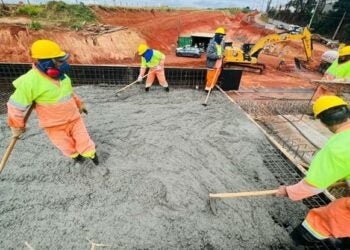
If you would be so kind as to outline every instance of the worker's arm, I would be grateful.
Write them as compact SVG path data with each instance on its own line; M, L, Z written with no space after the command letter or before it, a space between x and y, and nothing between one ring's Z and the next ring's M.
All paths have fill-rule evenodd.
M73 98L78 108L80 113L83 113L88 114L88 111L86 107L84 102L73 92Z
M209 44L209 45L207 49L207 56L209 59L216 60L220 58L217 53L217 50L214 44L210 43Z
M161 59L157 68L157 70L160 70L164 69L165 60L165 56L164 55Z
M344 164L343 155L342 151L337 151L338 145L325 144L327 145L319 151L316 155L311 163L305 178L296 184L289 186L281 186L278 191L277 196L287 196L293 200L299 200L315 195L324 191L328 187L340 180L344 179L344 178L348 179L349 172L346 167L344 169Z
M294 185L286 186L280 186L276 195L277 196L284 196L290 198L290 199L295 201L304 199L318 194L324 191L324 189L320 189L315 187L310 184L304 179L301 180L301 181Z
M8 125L12 128L25 128L25 123L24 119L26 111L30 108L34 100L33 92L31 88L31 84L26 82L21 76L13 82L15 89L14 93L10 97L7 103L8 113Z

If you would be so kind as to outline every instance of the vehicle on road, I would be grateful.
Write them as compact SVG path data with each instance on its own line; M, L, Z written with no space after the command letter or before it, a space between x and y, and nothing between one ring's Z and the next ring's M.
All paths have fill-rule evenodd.
M279 24L275 27L279 29L284 29L284 28L283 24Z
M185 46L186 47L181 47L176 49L176 56L183 57L189 57L200 58L201 56L201 50L199 48L195 47Z

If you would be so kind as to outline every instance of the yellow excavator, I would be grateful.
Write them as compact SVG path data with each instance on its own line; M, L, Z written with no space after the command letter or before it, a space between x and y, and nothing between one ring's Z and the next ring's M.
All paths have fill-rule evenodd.
M311 33L309 29L305 27L302 33L297 33L293 32L289 33L281 33L271 34L266 36L261 39L255 44L251 44L247 43L242 45L242 48L228 47L225 48L224 67L232 68L247 71L258 73L262 73L265 68L264 64L258 62L258 58L259 54L264 48L267 44L271 44L281 42L293 40L302 40L306 56L306 61L309 61L312 55L312 46ZM295 63L298 68L302 68L303 60L295 57Z

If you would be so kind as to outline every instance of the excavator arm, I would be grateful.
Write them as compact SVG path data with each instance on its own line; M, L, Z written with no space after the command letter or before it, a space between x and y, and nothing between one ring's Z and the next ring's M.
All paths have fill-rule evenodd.
M303 33L299 34L284 33L276 34L271 34L266 36L261 39L255 44L243 44L242 48L232 47L226 47L225 49L224 66L232 68L241 69L245 71L260 73L265 69L265 65L258 62L258 58L259 54L266 45L285 41L296 40L302 40L307 61L311 58L312 54L312 46L311 33L308 28L304 27ZM302 68L303 61L295 57L295 62L298 68Z
M254 57L257 58L262 49L268 44L281 42L285 41L296 40L302 40L307 60L311 59L312 53L312 46L311 33L307 27L305 27L302 34L296 34L286 33L274 34L268 35L259 40L251 49L248 53L250 57Z

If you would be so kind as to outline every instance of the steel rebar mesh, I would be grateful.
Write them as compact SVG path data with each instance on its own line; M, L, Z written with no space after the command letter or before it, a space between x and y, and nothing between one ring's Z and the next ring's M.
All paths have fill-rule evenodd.
M280 114L303 114L311 112L310 106L308 100L238 100L237 102L242 108L245 111L253 116L277 115Z
M72 80L73 86L90 84L93 85L116 85L120 84L124 85L129 84L136 80L139 74L139 66L101 65L71 65L71 69L68 74ZM175 67L173 68L166 68L165 72L167 80L172 88L177 87L198 89L202 89L204 88L206 73L206 69L202 68L185 68ZM24 74L32 67L31 64L18 64L14 63L10 64L4 63L0 63L0 89L1 93L0 106L0 113L6 112L6 103L10 95L13 91L12 83L15 79ZM158 83L156 79L155 84Z

